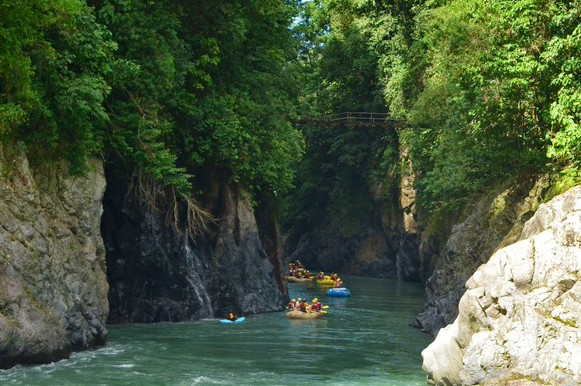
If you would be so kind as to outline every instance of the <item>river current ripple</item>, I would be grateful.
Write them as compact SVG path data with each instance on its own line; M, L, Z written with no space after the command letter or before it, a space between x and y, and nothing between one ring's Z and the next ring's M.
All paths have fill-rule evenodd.
M184 386L203 385L293 386L312 385L356 386L426 386L426 377L421 368L421 350L431 342L432 337L408 326L423 304L424 292L420 285L389 280L354 277L345 277L345 282L353 294L348 298L326 298L323 288L313 284L290 284L290 297L302 297L310 300L315 296L330 306L328 314L318 320L287 320L282 312L250 316L241 324L221 325L216 320L176 323L114 325L109 327L110 333L107 345L101 349L73 354L71 359L41 366L25 367L20 366L0 372L0 385L53 386L133 386Z

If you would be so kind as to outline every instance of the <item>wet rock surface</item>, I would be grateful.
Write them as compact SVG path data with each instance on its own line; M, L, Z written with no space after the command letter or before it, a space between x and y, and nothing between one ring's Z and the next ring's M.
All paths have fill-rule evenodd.
M69 175L65 164L57 163L31 168L24 153L0 147L0 267L0 368L6 368L20 363L29 364L44 363L68 357L70 351L91 348L104 343L107 336L105 324L108 313L107 293L108 289L105 270L105 254L100 232L101 200L105 187L105 180L101 161L92 160L84 177L74 177Z
M105 210L102 223L102 231L107 251L107 260L111 290L109 296L111 307L110 322L149 322L193 320L203 318L222 317L231 310L244 314L281 310L286 302L286 286L282 278L282 251L278 229L268 209L262 209L261 224L257 223L256 217L248 196L233 186L223 185L217 188L210 206L216 221L210 223L210 230L194 237L173 221L167 222L167 206L154 209L136 195L132 184L113 169L108 172L108 187L104 201ZM179 217L183 218L185 209L183 203L178 205Z

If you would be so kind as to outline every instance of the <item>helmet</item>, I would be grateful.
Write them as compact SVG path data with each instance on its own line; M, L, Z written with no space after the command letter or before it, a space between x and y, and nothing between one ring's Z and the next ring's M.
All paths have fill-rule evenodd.
M297 300L295 299L290 300L293 301L293 302Z
M299 301L301 301L303 299L299 297L298 300Z
M318 301L318 298L313 298L312 302L313 301L314 302Z

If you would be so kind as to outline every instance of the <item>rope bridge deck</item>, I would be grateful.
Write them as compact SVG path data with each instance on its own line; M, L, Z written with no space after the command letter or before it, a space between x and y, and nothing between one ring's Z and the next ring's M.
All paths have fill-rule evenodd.
M343 112L320 118L306 118L292 121L293 123L304 124L309 124L325 126L342 125L368 126L406 127L408 125L404 122L393 118L387 113L350 112Z

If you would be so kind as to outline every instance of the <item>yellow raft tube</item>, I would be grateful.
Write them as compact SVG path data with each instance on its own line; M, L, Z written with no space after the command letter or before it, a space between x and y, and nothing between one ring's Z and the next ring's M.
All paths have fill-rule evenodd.
M313 278L299 278L292 276L285 276L288 282L301 283L309 283L313 281Z
M317 280L317 283L321 285L334 285L335 283L336 282L329 277L331 276L324 276L324 279L320 280ZM342 283L342 282L339 278L341 285Z
M286 318L293 319L315 319L320 317L325 313L319 312L308 312L294 311L290 311L285 314Z

